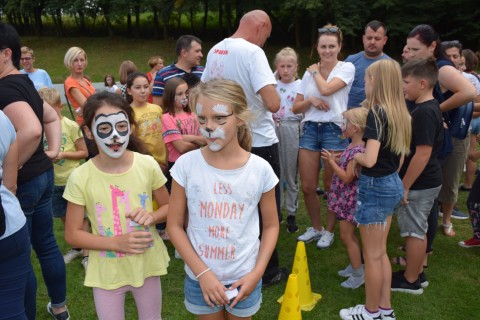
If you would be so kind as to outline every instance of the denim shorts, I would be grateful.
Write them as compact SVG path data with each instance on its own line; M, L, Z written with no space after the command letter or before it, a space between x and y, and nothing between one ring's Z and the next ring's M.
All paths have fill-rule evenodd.
M262 285L261 279L255 288L247 298L237 303L234 308L230 308L228 305L211 307L205 302L201 288L198 281L194 280L187 276L186 276L184 288L185 300L184 302L187 310L193 314L198 315L204 315L216 313L222 310L225 310L229 313L237 317L249 317L255 314L260 308L262 301L262 295L261 291ZM226 285L227 289L230 285Z
M67 200L63 198L63 194L65 189L65 186L54 186L52 197L52 202L53 216L57 218L63 218L66 216Z
M398 207L403 196L404 191L402 182L397 173L395 172L391 174L383 177L370 177L365 175L361 175L358 181L357 192L357 210L354 219L359 225L380 224L385 224L388 216L393 214L394 210Z
M348 145L348 139L342 139L342 131L339 126L332 122L321 123L319 122L305 121L302 126L299 148L320 152L324 149L338 151L344 150Z

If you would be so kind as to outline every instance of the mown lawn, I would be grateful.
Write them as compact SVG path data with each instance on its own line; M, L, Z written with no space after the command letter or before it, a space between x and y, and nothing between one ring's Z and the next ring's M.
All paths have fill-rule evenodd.
M457 242L471 237L471 228L468 220L454 220L457 236L453 238L444 237L439 227L428 273L430 285L420 297L396 292L391 297L398 319L479 319L476 300L480 286L480 249L465 249L458 246ZM36 61L35 66L46 69L50 74L54 83L62 83L70 72L63 66L63 58L66 51L70 46L79 46L85 49L88 55L89 64L86 72L94 82L103 81L104 74L111 73L117 76L120 62L127 59L134 61L141 70L148 71L147 60L151 55L163 55L167 64L175 59L173 41L138 40L118 38L111 39L103 38L23 38L23 44L35 49ZM333 247L321 251L315 248L314 242L306 245L312 290L324 296L312 311L302 313L303 319L338 319L338 312L341 308L353 306L364 302L365 296L363 287L354 291L345 289L339 285L344 280L337 275L337 271L347 265L348 261L345 251L339 240L338 229ZM163 297L163 319L170 320L194 319L193 315L188 314L183 305L183 285L184 273L182 261L174 258L172 245L167 241L167 246L172 259L168 275L162 277ZM67 292L68 306L73 319L96 319L91 289L83 286L84 271L78 259L67 266ZM275 300L284 293L286 282L264 290L262 307L255 319L277 319L281 307ZM283 224L277 247L282 265L291 269L295 252L297 234L288 234ZM43 281L38 280L37 320L50 319L45 307L49 301ZM403 241L399 238L397 224L393 222L389 239L388 250L390 257L402 254L397 248ZM302 231L309 226L309 222L301 195L297 221ZM303 75L305 69L311 62L308 48L301 48L299 75ZM63 238L63 227L60 221L55 221L55 229L58 242L64 254L68 249ZM128 297L126 303L126 319L136 319L136 311L132 297ZM265 49L271 62L280 47L268 45ZM459 207L465 212L466 193L460 193ZM37 259L33 258L33 262L39 279L41 278ZM212 43L203 43L205 58ZM394 265L394 270L400 268Z

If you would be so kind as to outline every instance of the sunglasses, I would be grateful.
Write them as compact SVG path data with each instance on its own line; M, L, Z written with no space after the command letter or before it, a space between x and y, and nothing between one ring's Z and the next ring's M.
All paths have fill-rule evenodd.
M320 33L339 33L340 29L337 27L325 27L323 28L319 28L318 31Z
M452 47L456 47L461 48L462 46L461 42L458 40L452 40L450 41L442 41L441 44L444 47L450 48Z

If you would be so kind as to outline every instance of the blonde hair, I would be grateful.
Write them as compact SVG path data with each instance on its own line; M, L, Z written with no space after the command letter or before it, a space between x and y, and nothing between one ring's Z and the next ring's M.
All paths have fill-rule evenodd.
M164 61L163 57L159 56L152 56L148 61L148 66L149 64L150 68L152 68L157 65L160 61L164 62Z
M203 96L213 100L231 105L233 108L233 112L237 118L243 121L243 124L238 128L237 135L240 146L246 151L250 151L252 140L251 130L248 123L252 116L247 104L246 96L241 86L234 81L216 78L205 83L201 82L190 91L190 105L193 111L197 114L196 105L199 97Z
M67 50L67 51L64 58L64 64L66 68L71 69L73 65L74 60L81 54L83 53L85 57L85 68L88 64L88 61L86 52L81 48L79 47L72 47Z
M396 61L388 59L375 62L366 69L366 75L372 79L373 84L371 93L368 102L368 107L374 114L380 139L386 138L386 145L394 154L403 156L410 152L411 133L411 119L407 109L403 92L403 83L400 66ZM384 133L382 129L384 120L379 116L377 107L385 113L388 124L388 133L387 137L383 137Z
M22 46L24 47L21 47L21 54L31 54L32 58L34 57L34 51L30 48L26 46Z
M44 87L40 89L39 88L38 94L39 92L40 97L50 105L53 107L58 107L62 106L61 101L60 93L55 89L53 88Z
M353 108L346 111L343 114L344 119L348 120L350 123L358 128L363 132L365 129L366 125L366 121L368 113L368 109L363 107L359 107L357 108Z
M298 55L294 49L290 47L286 47L282 49L276 54L274 61L275 69L277 65L279 60L282 58L287 58L289 57L294 59L296 65L298 70ZM295 78L296 79L298 78L298 74L296 71ZM279 80L280 78L280 77L277 73L276 76Z

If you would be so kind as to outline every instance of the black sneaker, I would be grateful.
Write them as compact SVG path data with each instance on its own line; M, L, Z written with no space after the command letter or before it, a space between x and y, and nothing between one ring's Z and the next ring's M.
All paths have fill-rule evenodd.
M422 288L424 288L428 287L429 283L429 282L424 272L423 271L420 275L419 273L419 281Z
M297 225L296 226L296 221L295 216L291 215L288 215L287 218L287 231L290 233L294 233L299 231L299 229Z
M58 314L54 314L52 308L51 303L50 301L47 305L47 310L50 315L56 320L68 320L70 319L70 315L68 310L65 305L66 310L63 312Z
M402 292L418 295L419 295L423 293L423 289L418 278L415 282L411 283L406 280L404 276L404 270L401 271L393 272L392 275L391 291Z
M319 187L317 187L316 191L317 195L323 195L324 194L324 190Z
M278 273L272 278L268 281L266 281L262 282L262 287L265 288L274 285L283 281L287 279L288 277L288 272L286 268L285 267L281 267L280 269L279 267Z

